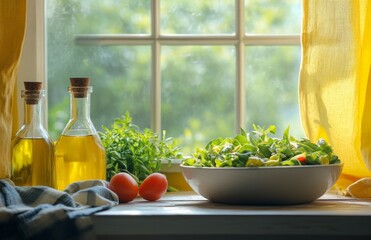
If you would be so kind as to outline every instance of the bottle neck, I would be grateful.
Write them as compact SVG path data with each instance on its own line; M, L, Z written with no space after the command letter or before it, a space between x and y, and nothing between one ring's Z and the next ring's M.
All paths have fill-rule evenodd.
M16 137L21 138L39 138L50 139L47 132L46 131L43 126L43 119L42 104L41 99L34 99L33 97L34 102L30 102L30 99L25 98L24 107L24 122L22 126L19 130L16 135Z
M85 97L76 97L72 94L71 93L70 100L70 116L71 120L80 121L78 120L85 121L90 121L90 94L86 94L88 95Z
M24 106L24 124L40 128L42 127L42 117L41 104L41 100L39 100L37 104L31 104L25 103Z
M93 135L97 134L92 122L90 118L90 93L84 94L84 96L79 95L77 96L72 92L70 92L70 119L63 131L61 135L70 136L80 136Z

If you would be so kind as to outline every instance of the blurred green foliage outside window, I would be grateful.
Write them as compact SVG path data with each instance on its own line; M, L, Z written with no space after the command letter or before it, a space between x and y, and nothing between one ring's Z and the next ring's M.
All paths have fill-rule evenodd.
M110 126L114 120L129 112L135 124L142 128L150 128L153 111L152 96L153 77L152 48L151 44L119 43L94 42L90 44L79 44L76 40L77 35L86 35L111 37L122 36L148 37L155 26L153 22L153 0L46 0L47 46L47 63L49 131L55 141L58 137L69 118L69 97L67 90L69 77L86 76L92 79L93 92L91 106L92 120L98 131L102 131L102 126ZM196 147L204 146L211 138L231 136L235 134L236 126L237 59L238 55L235 44L224 44L210 43L194 44L185 42L182 44L160 43L160 63L157 70L161 73L161 109L160 113L161 129L166 130L167 136L176 138L185 155L192 153ZM292 133L296 136L304 136L300 121L298 101L298 76L300 64L300 44L257 44L244 46L244 99L244 122L241 126L248 130L253 123L265 126L273 124L277 126L280 133L290 124ZM221 36L236 36L238 18L236 12L240 0L158 0L159 7L158 20L160 34L181 38L184 34L210 38ZM275 35L300 34L301 16L301 0L245 0L243 6L244 21L240 23L247 35Z

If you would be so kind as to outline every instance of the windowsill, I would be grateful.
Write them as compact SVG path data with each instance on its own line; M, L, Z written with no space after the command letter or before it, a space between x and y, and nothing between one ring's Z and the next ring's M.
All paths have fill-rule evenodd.
M149 202L139 198L127 204L121 204L109 210L95 214L92 219L99 239L172 239L233 239L285 239L307 239L331 239L331 237L338 239L371 239L371 229L368 225L371 221L371 199L362 200L327 194L313 203L296 205L278 206L251 206L231 205L212 203L192 192L167 193L161 200L154 202Z

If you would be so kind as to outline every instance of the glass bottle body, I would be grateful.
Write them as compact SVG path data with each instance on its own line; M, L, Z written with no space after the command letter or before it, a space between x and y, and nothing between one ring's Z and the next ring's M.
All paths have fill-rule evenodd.
M24 123L12 141L11 162L12 163L11 178L14 183L19 186L41 186L39 185L54 187L55 182L54 167L54 145L47 132L42 125L42 102L44 95L43 89L38 91L22 91L22 97L24 97Z
M73 91L77 89L70 87L70 119L63 131L55 146L56 185L56 189L63 190L70 184L77 181L96 179L106 180L106 155L105 150L90 118L90 97L91 87L89 87L85 96L76 96Z

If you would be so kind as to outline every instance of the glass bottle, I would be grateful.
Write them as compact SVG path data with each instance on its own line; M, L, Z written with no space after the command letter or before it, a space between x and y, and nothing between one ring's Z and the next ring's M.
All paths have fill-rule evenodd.
M89 86L90 78L70 78L71 84L69 88L70 100L70 119L63 131L55 146L56 172L56 188L60 190L64 189L70 184L77 181L96 179L106 180L106 155L105 150L99 137L90 118L90 96L93 88Z
M42 86L42 82L24 82L25 90L21 90L21 95L24 100L24 122L23 124L12 141L11 162L11 178L14 183L19 186L35 186L40 185L54 187L54 147L53 142L44 128L42 124L43 114L42 107L45 90L41 90Z

